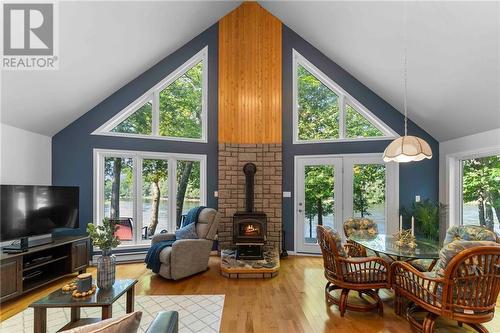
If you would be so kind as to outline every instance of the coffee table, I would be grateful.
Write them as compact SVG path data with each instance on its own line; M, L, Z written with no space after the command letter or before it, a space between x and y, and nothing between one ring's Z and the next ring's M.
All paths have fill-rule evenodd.
M112 304L124 294L127 293L126 308L126 312L130 313L134 311L134 287L138 280L126 279L128 280L116 280L112 288L106 289L101 289L97 288L96 292L90 296L80 298L76 298L72 296L71 292L64 292L60 289L31 304L30 307L34 308L34 333L45 333L47 329L47 308L63 308L67 307L71 308L71 321L59 330L67 330L76 327L85 325L107 319L112 317ZM102 318L80 318L81 307L102 307Z

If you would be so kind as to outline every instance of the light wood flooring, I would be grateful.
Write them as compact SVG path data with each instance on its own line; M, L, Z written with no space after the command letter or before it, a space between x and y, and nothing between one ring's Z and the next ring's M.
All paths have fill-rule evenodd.
M222 333L249 332L281 332L285 333L300 332L329 332L344 333L359 332L363 333L374 332L411 332L405 318L394 315L391 292L382 291L381 295L385 299L384 316L380 317L375 313L363 313L347 312L343 319L335 306L327 307L324 298L324 286L326 281L323 275L322 259L318 257L291 256L281 261L280 275L272 279L232 280L222 277L219 273L219 257L210 257L209 271L178 281L168 281L150 272L143 263L122 264L117 267L117 278L134 278L139 280L136 289L136 295L222 294L226 295L221 326ZM0 311L0 320L4 320L25 309L30 303L62 286L70 278L66 278L15 300L2 304ZM469 332L470 329L457 327L456 323L445 321L438 321L437 332ZM500 332L500 320L496 318L485 326L492 332ZM88 270L95 275L95 267ZM358 297L353 292L352 299Z

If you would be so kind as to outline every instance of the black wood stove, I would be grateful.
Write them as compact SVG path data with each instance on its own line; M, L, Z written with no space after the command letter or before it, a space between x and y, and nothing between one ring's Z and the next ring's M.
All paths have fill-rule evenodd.
M251 163L247 163L243 168L246 177L245 186L245 191L246 207L245 211L236 212L233 216L233 241L237 248L237 259L251 259L249 260L263 259L262 251L266 240L266 227L267 217L264 212L254 212L254 176L257 170L255 164Z

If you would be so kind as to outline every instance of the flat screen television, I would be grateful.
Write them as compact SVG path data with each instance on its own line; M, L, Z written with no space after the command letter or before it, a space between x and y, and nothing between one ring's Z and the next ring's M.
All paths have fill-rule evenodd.
M4 241L39 235L48 234L59 228L79 228L79 187L51 186L6 185L0 185L0 240Z

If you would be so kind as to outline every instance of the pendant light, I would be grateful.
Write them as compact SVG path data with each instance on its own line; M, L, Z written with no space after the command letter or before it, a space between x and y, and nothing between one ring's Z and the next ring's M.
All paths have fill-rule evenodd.
M383 161L388 162L393 161L399 163L403 163L415 161L420 161L424 159L432 159L432 151L428 143L419 137L408 135L407 126L408 117L407 114L407 14L406 1L404 6L404 16L405 32L404 41L403 64L403 95L404 117L404 136L396 139L388 145L383 154Z

